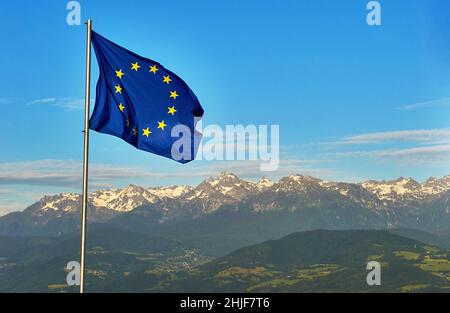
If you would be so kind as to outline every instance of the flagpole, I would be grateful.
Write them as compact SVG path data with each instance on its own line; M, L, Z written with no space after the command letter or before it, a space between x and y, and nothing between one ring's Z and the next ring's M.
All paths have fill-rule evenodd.
M80 293L84 293L85 260L86 248L86 235L87 217L88 195L88 174L89 140L89 124L90 102L90 87L91 65L91 38L92 22L89 18L86 23L87 29L86 61L85 102L85 110L84 133L84 144L83 167L83 175L82 198L82 212L81 235L81 251L80 274Z

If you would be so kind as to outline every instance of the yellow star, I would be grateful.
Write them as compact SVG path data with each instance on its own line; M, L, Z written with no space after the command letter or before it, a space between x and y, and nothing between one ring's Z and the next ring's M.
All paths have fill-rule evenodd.
M121 79L124 74L121 69L117 71L114 72L116 72L116 76Z
M116 91L114 92L119 93L121 94L122 92L122 87L120 85L116 85L118 86L115 86Z
M152 65L154 66L150 66L150 72L154 73L155 75L158 70L159 70L156 65Z
M176 99L179 95L178 96L177 91L173 91L173 93L171 90L170 94L170 98Z
M177 111L173 105L172 107L168 107L168 114L174 115Z
M130 64L132 65L131 70L139 71L137 70L141 67L138 63L138 62Z
M124 112L125 107L124 107L122 103L121 102L118 106L119 110L122 112Z
M164 78L163 81L164 83L171 84L169 83L173 80L171 80L169 75L165 76L162 77Z
M165 130L163 129L167 126L164 121L164 120L160 122L158 122L158 129L160 129Z
M137 136L137 129L135 126L133 129L133 135L136 136Z
M146 136L148 138L151 133L153 133L149 130L148 126L146 129L143 129L143 136Z

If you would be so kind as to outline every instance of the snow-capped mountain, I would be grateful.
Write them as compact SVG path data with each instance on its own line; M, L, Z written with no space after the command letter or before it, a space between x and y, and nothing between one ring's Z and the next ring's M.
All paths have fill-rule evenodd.
M313 177L309 176L297 175L290 175L279 180L278 182L271 186L272 191L277 192L297 192L306 193L316 191L321 188L320 183L323 180Z
M63 193L55 196L46 196L41 199L38 203L39 203L38 209L43 212L50 211L77 212L79 203L81 196L77 194L71 193Z
M222 205L241 202L252 196L257 196L264 192L281 193L299 193L306 194L319 193L325 191L335 191L341 195L369 208L374 209L382 207L396 206L400 203L430 199L450 190L450 175L442 178L430 178L423 185L410 178L401 178L389 181L368 181L358 184L325 181L315 177L299 175L291 175L274 182L264 177L257 182L244 180L232 173L224 172L218 176L209 178L194 188L186 185L176 186L144 188L139 186L131 185L123 189L109 190L99 190L89 194L89 205L94 208L101 208L119 212L129 212L141 206L163 202L169 199L187 203L202 202L203 212L209 213L214 211ZM78 212L81 198L79 194L64 193L56 196L46 196L33 206L34 211L38 210L42 212L51 211L60 211L70 213Z
M439 194L448 190L450 190L450 175L440 178L430 177L422 186L424 192L431 195L435 194Z
M200 199L210 198L216 196L221 198L224 200L232 199L237 200L241 200L249 193L256 192L258 189L255 183L243 180L231 173L224 172L219 176L210 178L206 180L199 185L188 194L187 200Z
M179 198L193 189L186 185L178 186L158 187L145 189L145 188L133 185L130 185L124 189L112 190L100 190L90 194L89 199L90 205L95 207L108 209L119 212L129 212L142 205L151 204L167 199Z
M259 192L263 188L254 182L246 181L231 173L224 172L217 177L210 178L204 181L181 198L182 202L192 207L198 206L201 213L211 213L223 205L237 203L242 201L250 195Z
M433 194L428 192L423 186L416 181L410 178L408 179L402 177L398 179L390 181L383 181L379 182L375 181L368 181L363 183L362 185L365 189L374 194L381 200L398 201L410 201L414 200L423 199L428 196Z
M377 225L383 224L387 227L415 227L429 228L436 224L450 223L450 176L439 178L431 178L422 184L410 178L401 178L390 181L367 181L359 184L327 181L315 177L299 175L291 175L274 182L265 177L255 181L244 180L231 173L224 172L218 176L207 179L195 187L185 186L175 186L146 188L133 185L121 189L96 191L89 194L89 217L91 222L106 222L123 215L125 219L132 216L138 220L152 217L157 225L172 221L195 219L212 214L224 207L233 208L234 212L244 209L260 214L267 212L294 212L305 210L311 214L318 214L318 218L326 217L332 219L327 224L358 216L358 223L366 223L369 228L372 220L377 219ZM34 226L63 223L76 225L80 219L81 195L70 193L64 193L56 196L46 196L22 212L0 217L0 234L2 222L8 224L8 231L12 226L8 221L13 220L16 226L23 219Z
M143 205L154 204L169 199L174 199L182 197L193 189L192 187L183 185L181 186L176 186L145 188L133 185L127 187L122 189L110 190L100 190L90 193L88 199L89 208L109 210L116 212L129 212ZM41 215L50 212L56 212L70 214L78 214L81 204L81 195L72 193L62 193L62 194L51 196L45 196L26 210L32 211L35 214Z

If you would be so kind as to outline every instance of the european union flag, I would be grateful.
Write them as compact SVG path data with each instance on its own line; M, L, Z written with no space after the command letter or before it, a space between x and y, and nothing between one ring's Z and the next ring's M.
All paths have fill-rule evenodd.
M92 31L92 40L100 70L100 76L97 84L95 108L90 119L90 129L119 137L139 149L170 158L182 163L186 163L194 159L196 154L201 135L195 131L196 124L202 116L204 112L196 96L184 81L175 74L156 62L138 55L114 43Z

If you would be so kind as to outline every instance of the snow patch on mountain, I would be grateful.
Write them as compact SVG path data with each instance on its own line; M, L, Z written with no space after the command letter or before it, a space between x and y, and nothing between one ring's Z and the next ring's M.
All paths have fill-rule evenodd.
M400 179L389 181L368 181L361 184L365 189L374 194L381 200L395 201L403 201L407 200L411 201L416 200L422 200L450 189L450 183L447 185L439 180L429 180L423 185L411 178L405 178L401 177Z
M46 196L42 198L39 202L40 206L40 210L44 212L49 211L58 211L61 209L65 212L75 212L77 209L77 204L80 200L80 195L72 193L64 193L54 196Z

